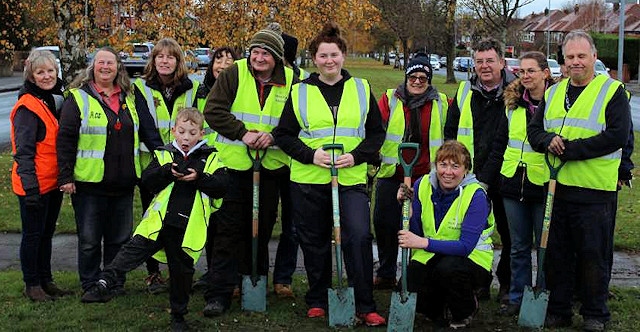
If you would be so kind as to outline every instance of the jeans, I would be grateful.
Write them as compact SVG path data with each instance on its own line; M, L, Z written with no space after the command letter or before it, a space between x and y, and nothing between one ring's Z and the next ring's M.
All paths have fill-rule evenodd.
M154 196L147 187L146 187L141 183L138 184L139 189L141 204L143 216L144 218L144 214L148 208ZM146 266L148 275L152 275L152 274L160 272L159 266L159 262L152 257L149 257L146 262Z
M511 250L510 254L511 262L511 281L509 293L509 302L513 304L520 304L521 302L525 286L532 286L532 274L531 253L533 245L533 239L535 234L535 240L536 248L539 247L544 215L544 203L539 203L523 202L515 199L503 198L505 210L509 224L509 230L511 238ZM542 284L536 286L544 288L544 278L542 278Z
M106 266L111 262L121 248L130 238L132 232L133 216L133 189L129 193L118 196L97 195L89 193L76 193L71 196L76 219L78 242L78 267L80 280L83 290L87 290L100 278L101 265ZM114 286L123 287L125 280L125 276L121 275ZM101 251L104 245L104 252Z
M332 277L332 253L331 246L333 222L332 195L330 185L302 184L292 182L291 187L293 214L300 245L304 255L304 262L310 287L304 299L309 307L327 308L328 304L327 289L331 287ZM373 262L372 243L373 237L370 230L369 199L364 185L339 187L339 201L341 233L341 244L344 261L344 267L347 273L349 286L354 288L356 311L360 313L374 312L376 308L373 296Z
M546 253L546 284L550 292L548 312L557 316L572 317L572 302L576 277L580 277L576 292L581 303L580 314L586 319L595 319L605 322L611 318L606 302L608 298L608 288L611 275L611 264L613 245L613 230L616 202L593 203L583 204L564 201L556 197Z
M377 276L381 278L395 279L398 268L398 242L397 233L402 227L402 207L396 199L396 195L401 182L392 178L382 178L377 180L373 223L376 235L376 240L378 249L379 267L377 271Z
M20 248L20 259L24 282L28 287L39 286L53 280L51 270L52 238L54 234L63 196L62 192L55 189L48 193L41 195L39 209L27 208L24 201L24 196L18 196L19 201L22 225L22 238Z
M275 264L273 272L273 284L286 284L290 285L292 282L292 276L295 271L297 264L297 259L299 246L295 228L291 215L291 204L290 181L280 181L281 220L281 227L282 231L280 236L275 259Z

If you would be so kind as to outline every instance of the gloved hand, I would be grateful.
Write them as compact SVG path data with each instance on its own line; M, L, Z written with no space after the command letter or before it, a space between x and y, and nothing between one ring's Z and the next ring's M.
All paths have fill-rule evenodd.
M29 194L31 195L26 195L24 199L25 206L29 209L33 208L34 209L38 209L40 208L40 204L41 198L40 194Z
M402 183L399 188L397 195L397 199L400 203L401 202L405 200L411 200L413 196L413 188L410 187L403 183Z

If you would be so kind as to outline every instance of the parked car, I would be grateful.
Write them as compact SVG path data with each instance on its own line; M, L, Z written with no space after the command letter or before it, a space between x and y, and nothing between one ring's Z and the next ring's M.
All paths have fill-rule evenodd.
M432 55L430 57L430 63L434 71L435 70L439 70L440 68L440 64L438 56Z
M62 74L60 58L60 50L59 46L41 46L34 49L39 50L45 50L50 51L54 55L56 59L56 63L58 71L58 76L61 81L62 79Z
M207 67L209 64L211 60L213 53L213 51L209 48L196 48L193 52L197 60L197 66L200 67Z
M470 57L456 57L453 62L453 69L458 71L462 71L464 72L472 70L474 66L474 62L472 58Z
M134 43L131 52L129 53L122 51L120 55L122 62L130 76L134 76L136 72L142 73L154 46L152 43Z
M603 62L601 60L597 59L596 60L594 67L595 65L595 70L596 74L603 75L607 75L605 76L610 77L609 68L605 66Z
M561 67L555 59L547 59L547 61L550 71L551 77L560 77L562 76Z
M197 71L199 65L198 60L194 51L188 50L184 52L185 62L185 64L188 69L192 71Z
M447 57L440 57L439 61L440 65L441 68L446 67L446 65Z
M520 68L520 60L516 58L505 58L505 69L517 76L518 75L518 71Z

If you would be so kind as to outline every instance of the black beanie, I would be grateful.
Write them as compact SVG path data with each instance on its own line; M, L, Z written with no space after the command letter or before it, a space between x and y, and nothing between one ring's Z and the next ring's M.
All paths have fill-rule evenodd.
M270 23L266 28L261 30L254 34L249 44L249 51L255 47L263 48L270 52L276 59L282 59L284 51L283 49L284 45L284 42L281 35L282 33L281 26L277 23Z
M427 78L429 84L431 84L433 74L433 70L430 61L430 57L426 54L421 52L415 54L413 58L409 63L405 74L407 77L411 74L415 72L422 72L426 74Z
M296 60L297 50L298 44L298 40L296 37L289 35L285 33L282 33L282 37L284 41L284 58L289 64L294 65Z

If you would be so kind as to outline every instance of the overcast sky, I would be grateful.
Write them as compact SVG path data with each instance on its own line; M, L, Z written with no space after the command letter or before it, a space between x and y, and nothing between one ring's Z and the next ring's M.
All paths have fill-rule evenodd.
M522 7L520 10L520 17L526 16L534 12L538 13L543 12L549 5L549 0L534 0L532 3ZM559 9L566 3L571 3L571 0L550 0L550 9Z

